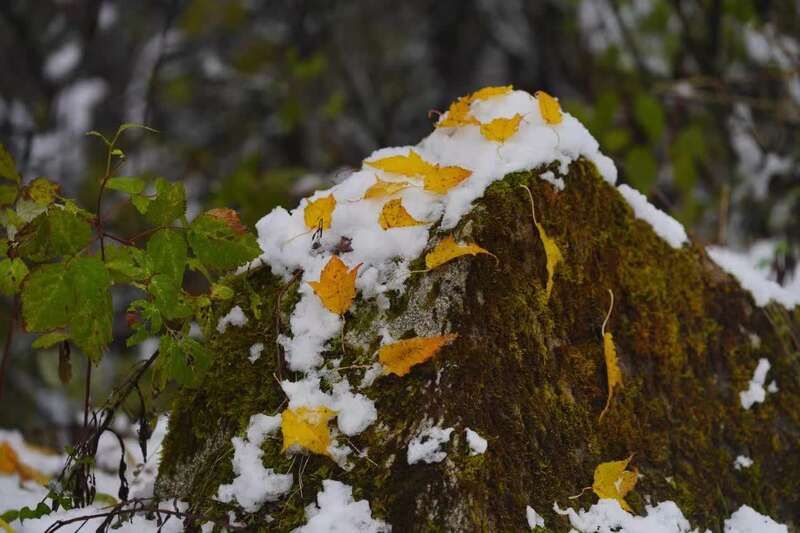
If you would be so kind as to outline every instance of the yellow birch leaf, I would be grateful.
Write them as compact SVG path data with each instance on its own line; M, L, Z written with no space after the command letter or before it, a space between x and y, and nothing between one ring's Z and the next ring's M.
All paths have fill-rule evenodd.
M443 336L427 337L417 337L385 345L379 349L379 361L383 365L385 374L392 373L401 377L407 374L413 366L424 362L430 359L445 345L456 339L457 333Z
M322 271L319 281L310 281L309 284L327 309L335 314L342 315L349 309L356 294L355 283L357 272L361 264L357 265L349 271L343 261L337 256L332 256Z
M562 113L560 105L557 99L543 91L538 91L534 94L538 102L540 112L546 123L554 125L562 122Z
M600 499L615 499L625 511L632 512L624 497L635 487L637 480L637 475L636 471L628 471L626 468L633 456L623 460L607 462L599 464L594 471L594 478L592 489Z
M379 178L376 178L376 183L369 187L365 193L362 199L372 199L385 197L396 193L410 186L411 184L407 182L392 182L384 181Z
M47 485L49 478L40 472L21 461L11 444L3 440L0 444L0 474L10 475L17 474L22 481L33 480L42 485Z
M468 125L480 125L479 121L470 114L471 110L470 107L472 101L470 97L460 97L450 105L446 115L436 125L437 128L444 127L458 127Z
M485 138L492 141L503 143L517 132L522 118L521 114L516 114L510 118L497 118L487 123L481 124L480 131Z
M337 414L332 410L324 406L315 408L303 407L284 410L281 414L281 428L283 436L283 444L282 451L285 451L291 447L297 445L310 452L322 455L330 456L328 450L331 440L328 422Z
M463 168L458 166L447 166L441 167L436 164L432 170L424 176L424 190L438 194L446 194L451 189L472 175L472 171Z
M609 408L613 395L614 389L617 385L622 386L622 374L619 365L615 346L613 340L612 332L604 332L603 337L603 347L604 357L607 369L607 377L608 391L607 400L604 408L600 415L599 420L601 420Z
M546 254L546 267L548 275L546 286L546 299L549 300L553 285L554 274L557 266L563 260L563 256L560 251L554 240L548 236L542 224L537 222L536 226Z
M404 208L400 199L395 199L387 202L383 207L379 216L379 225L385 230L393 228L416 226L425 224L425 222L416 219L408 213L408 211Z
M372 161L366 161L367 164L386 172L414 177L424 176L433 170L433 166L426 161L413 150L410 150L408 155L404 155L392 156Z
M427 269L430 270L448 262L456 258L466 255L476 255L482 253L490 255L497 260L495 255L483 248L473 243L461 244L457 243L451 234L438 243L430 253L426 254L425 260Z
M513 85L506 86L493 86L485 87L472 93L469 98L473 101L480 100L485 100L493 97L505 95L513 91Z
M320 227L324 230L331 228L333 210L336 208L336 200L332 193L329 196L320 198L307 204L304 210L304 219L306 226L310 229L316 229Z

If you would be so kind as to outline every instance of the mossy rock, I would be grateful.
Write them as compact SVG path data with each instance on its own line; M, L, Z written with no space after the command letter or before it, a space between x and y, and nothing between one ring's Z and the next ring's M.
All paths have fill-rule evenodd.
M384 376L363 392L375 401L380 420L350 443L369 455L347 472L323 456L293 461L281 454L278 439L265 442L265 465L283 473L293 465L296 489L302 466L302 488L280 502L265 504L260 514L239 516L252 527L285 532L304 523L303 507L313 501L323 479L334 478L353 486L355 498L369 500L373 514L393 525L395 531L525 531L525 505L538 509L552 530L568 530L568 520L551 512L553 504L587 507L597 499L590 491L569 500L590 484L597 464L630 456L642 477L627 499L635 511L643 512L646 501L674 500L694 526L720 532L723 520L744 503L793 527L800 527L800 314L773 304L762 308L696 244L673 249L635 216L621 195L599 176L592 163L581 160L571 165L562 193L538 177L547 167L510 175L492 185L455 230L456 238L473 240L497 255L460 258L432 271L411 276L404 294L395 296L385 311L372 302L358 301L347 318L347 335L331 343L329 358L344 356L340 366L371 364L384 326L397 338L457 332L458 339L405 377ZM264 268L236 278L237 297L216 310L218 317L238 303L250 318L248 325L210 336L215 361L199 388L182 392L174 405L157 488L160 496L187 499L201 516L224 517L231 508L212 500L219 484L232 481L230 437L243 432L252 413L278 413L285 399L278 383L276 330L283 330L297 292ZM406 446L425 420L456 428L442 463L407 465ZM616 300L607 329L613 332L624 380L602 422L598 420L608 395L600 329L609 304L609 288ZM532 224L528 197L521 184L533 190L538 218L564 254L549 301L545 295L546 269L543 245ZM746 389L760 357L768 357L779 391L747 411L740 406L739 392ZM466 426L489 440L485 455L469 456L464 434ZM247 358L249 346L262 341L267 349L253 365ZM751 469L734 470L734 460L740 453L755 460ZM346 376L357 385L363 369L351 369ZM432 232L432 244L444 232Z

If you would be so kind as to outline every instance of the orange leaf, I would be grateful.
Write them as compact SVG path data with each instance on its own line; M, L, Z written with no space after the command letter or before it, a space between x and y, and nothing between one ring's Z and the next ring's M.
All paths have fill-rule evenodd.
M479 121L470 115L470 106L472 101L470 97L460 97L450 105L446 115L436 124L436 128L443 127L456 127L468 125L480 125Z
M444 345L448 344L457 338L457 334L432 337L417 337L382 346L379 350L379 361L384 367L384 373L391 373L401 376L407 375L411 368L432 358Z
M424 180L424 190L438 194L446 194L451 189L472 175L472 171L463 168L458 166L447 166L441 167L436 165L433 170L425 175Z
M497 118L487 123L481 125L480 130L481 134L487 139L493 141L503 143L517 132L522 118L521 114L516 114L510 118Z
M592 488L596 495L601 499L615 499L625 511L632 512L632 510L624 499L625 495L635 487L638 477L636 471L628 471L626 468L632 458L632 456L624 460L601 463L596 468L594 472L594 479Z
M331 227L333 212L336 206L336 200L332 193L329 196L320 198L307 204L304 211L304 219L306 226L310 229L316 229L319 227L324 230Z
M430 270L461 256L468 255L476 255L482 253L492 255L497 260L496 256L485 249L473 243L463 244L458 244L451 234L438 243L430 253L426 254L425 260L427 269Z
M508 94L513 91L513 85L509 85L507 86L493 86L485 87L477 91L473 92L470 98L472 101L479 100L483 100L502 95Z
M416 226L425 224L425 222L416 219L408 213L408 211L404 208L400 199L393 199L384 204L379 217L379 225L385 230L393 228Z
M328 450L331 440L328 422L337 414L332 410L326 407L311 408L307 407L300 407L296 409L286 409L281 414L281 428L283 436L283 443L282 452L293 446L298 446L313 453L330 456Z
M365 193L362 199L374 199L392 195L410 186L411 184L407 182L392 182L384 181L379 178L376 178L376 183L369 187Z
M310 281L309 284L327 309L335 314L342 315L349 309L356 294L355 283L357 272L361 264L357 265L349 271L343 261L337 256L332 256L322 271L319 281Z
M404 155L392 156L372 161L366 161L366 164L390 173L404 175L412 177L424 176L432 170L434 166L426 161L413 150L410 150L408 155Z
M239 215L235 210L228 208L215 208L207 211L206 214L212 218L222 221L235 233L241 235L245 234L247 230L245 226L241 224Z
M48 481L48 477L21 461L11 444L3 440L0 444L0 474L11 475L17 473L22 481L33 480L42 485L46 485Z
M562 112L558 100L547 93L543 91L538 91L534 94L538 102L540 113L547 124L558 124L562 122Z

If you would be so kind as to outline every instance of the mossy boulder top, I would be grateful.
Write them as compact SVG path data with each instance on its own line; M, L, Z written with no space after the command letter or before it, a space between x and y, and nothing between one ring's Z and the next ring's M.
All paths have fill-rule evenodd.
M263 466L293 477L292 489L277 499L265 501L255 512L244 512L236 502L217 502L218 488L234 479L232 438L243 437L253 414L278 415L288 407L284 383L307 379L306 361L286 357L298 308L310 296L303 277L288 265L271 262L231 277L235 298L218 305L204 328L216 358L198 388L181 392L173 407L156 490L160 497L176 497L189 502L199 515L225 520L230 510L251 527L287 532L306 523L305 507L313 502L325 479L339 480L352 487L355 500L368 500L372 516L399 531L527 531L526 506L536 509L551 530L569 530L568 520L552 511L553 506L587 507L598 500L587 488L598 463L628 458L641 476L627 499L634 512L643 513L646 502L675 501L693 526L721 530L723 520L744 503L793 527L800 522L800 311L773 302L761 306L696 243L668 243L607 177L602 160L575 150L569 162L558 156L487 182L462 214L458 203L445 203L439 211L418 212L408 203L411 216L443 215L424 229L426 237L404 265L401 287L376 266L379 294L360 289L333 336L321 342L313 373L320 379L320 393L329 396L342 380L374 404L377 420L350 436L332 423L334 441L351 453L336 461L326 454L286 454L279 431L260 444ZM412 367L408 375L375 374L376 353L385 341L456 334L433 358ZM425 272L424 256L450 234L459 242L476 243L495 255L464 256ZM616 301L604 330L612 332L622 379L600 421L609 393L601 329L609 307L609 290ZM441 442L439 461L409 461L409 444L428 429L453 428ZM777 386L762 401L745 410L739 394L749 388L760 359L769 360L768 380ZM541 235L531 218L531 203L525 185L534 197L537 221L561 252L548 297L547 255ZM217 332L216 325L237 305L248 320ZM322 248L347 260L346 249L360 241L321 243ZM487 441L486 452L476 453L468 428ZM750 468L734 468L738 455L753 459ZM537 116L533 127L550 127ZM569 146L569 132L560 137Z

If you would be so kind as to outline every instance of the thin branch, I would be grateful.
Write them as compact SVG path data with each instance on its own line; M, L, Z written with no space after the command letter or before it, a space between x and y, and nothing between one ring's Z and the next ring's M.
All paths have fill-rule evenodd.
M0 399L2 399L4 391L5 375L10 354L14 330L18 312L19 305L18 296L15 295L12 305L12 312L9 319L9 325L7 334L4 343L2 361L0 364Z

